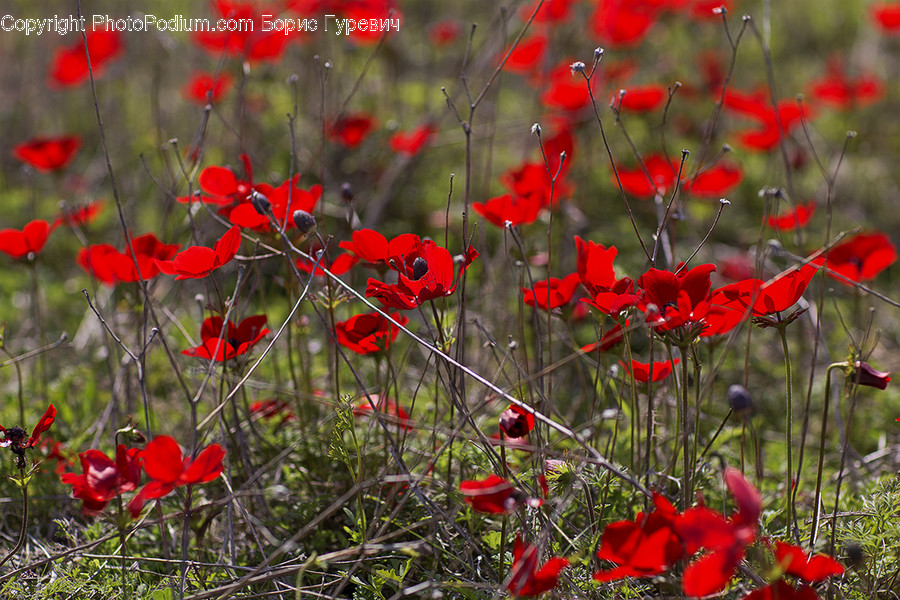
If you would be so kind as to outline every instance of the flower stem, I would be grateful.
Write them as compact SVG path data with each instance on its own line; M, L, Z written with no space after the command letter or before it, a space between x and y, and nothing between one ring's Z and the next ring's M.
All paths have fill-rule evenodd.
M23 513L20 534L17 542L15 546L0 562L0 567L4 564L16 554L17 554L22 547L24 543L28 517L28 503L27 484L24 482L25 478L24 468L20 468L20 476L21 486L23 493Z
M826 371L826 375L821 429L820 436L820 443L815 493L809 547L814 548L817 535L821 494L821 486L823 473L824 455L828 416L828 412L830 401L831 373L833 369L845 367L847 365L846 361L829 365Z
M777 327L782 342L785 365L786 389L785 434L786 469L785 474L785 505L786 529L789 535L793 528L793 517L792 452L792 375L790 354L785 331L787 323L783 322Z

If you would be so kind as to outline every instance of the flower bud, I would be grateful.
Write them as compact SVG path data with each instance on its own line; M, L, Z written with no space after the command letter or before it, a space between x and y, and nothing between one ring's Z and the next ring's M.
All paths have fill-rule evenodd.
M302 210L296 210L293 214L293 221L298 230L303 234L307 234L317 226L316 220L309 212Z
M739 384L733 384L728 388L727 397L731 410L738 414L743 414L752 410L752 398L748 390Z
M883 390L886 389L887 385L890 381L890 372L883 372L873 369L868 363L861 361L856 361L853 369L850 375L852 381L858 385L873 387Z
M267 215L271 208L271 203L267 197L254 190L250 196L250 201L256 212L262 215Z

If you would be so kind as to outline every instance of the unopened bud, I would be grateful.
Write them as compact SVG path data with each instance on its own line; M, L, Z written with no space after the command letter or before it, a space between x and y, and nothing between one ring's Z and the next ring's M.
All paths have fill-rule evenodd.
M752 408L752 398L748 390L739 384L734 384L729 387L727 394L728 403L732 411L739 414L749 412Z
M315 218L309 212L302 210L296 210L293 214L293 221L298 230L303 234L307 234L316 227L317 223Z
M344 182L341 187L341 198L348 203L353 201L355 195L352 187L349 182Z
M267 215L271 208L271 203L266 196L254 190L250 196L250 201L256 212L263 216Z

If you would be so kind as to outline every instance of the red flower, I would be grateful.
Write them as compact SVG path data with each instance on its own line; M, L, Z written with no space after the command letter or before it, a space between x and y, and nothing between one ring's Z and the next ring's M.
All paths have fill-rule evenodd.
M265 326L268 318L264 315L257 315L243 319L236 327L229 319L223 337L223 319L219 316L210 317L204 320L201 329L201 345L196 347L184 350L181 354L219 362L237 357L244 354L262 339L270 331Z
M634 86L623 89L626 93L622 97L618 92L613 98L611 104L622 109L637 112L649 112L655 110L661 106L667 96L667 91L661 84L650 84L643 86Z
M215 103L225 95L232 85L232 79L230 75L226 73L215 75L203 72L195 72L191 77L182 90L183 96L190 100L199 104L204 105L210 102Z
M76 85L88 79L90 74L84 45L80 36L77 43L57 50L50 70L50 85L54 87L68 87ZM122 41L119 32L97 29L86 32L87 44L87 49L90 56L90 66L95 78L101 74L104 67L122 51Z
M657 575L667 570L684 557L685 552L682 541L676 530L680 516L670 502L658 494L654 494L653 500L655 508L650 514L639 513L633 521L624 520L609 524L604 531L597 556L601 559L613 562L618 566L610 570L594 572L593 578L599 581L611 581L627 577L647 577Z
M639 165L632 169L617 167L620 182L625 191L636 196L651 198L658 194L664 196L672 192L677 177L679 164L660 155L652 155L644 159L644 167ZM719 198L732 190L741 182L743 174L737 166L726 163L711 167L698 174L693 180L683 177L681 185L684 192L703 197Z
M609 290L616 285L617 281L613 265L614 260L618 252L615 246L606 247L591 241L586 241L575 235L575 241L577 256L577 272L583 285L593 295Z
M0 433L4 434L0 442L0 447L9 447L14 454L18 457L17 465L19 469L25 469L24 451L35 446L40 439L41 434L49 429L55 420L56 414L55 406L51 403L34 428L30 437L26 440L27 432L21 426L15 426L8 429L0 426Z
M711 306L709 301L710 289L710 274L717 268L712 264L703 264L686 271L682 271L677 274L659 269L651 269L638 279L637 286L644 292L638 306L647 316L648 324L663 331L669 331L685 325L701 324L705 328L704 320Z
M554 24L562 22L569 18L574 0L545 0L536 14L534 21L536 23L547 23ZM525 21L533 14L538 3L533 1L530 5L523 6L519 14Z
M160 498L168 494L176 487L209 482L217 478L224 469L223 460L225 451L219 444L212 444L205 449L194 459L184 457L178 444L172 437L162 435L153 439L139 455L144 460L143 467L150 480L138 493L129 504L130 513L136 518L140 513L146 500Z
M281 227L287 219L286 230L297 226L292 215L299 210L312 214L322 194L322 186L317 184L305 190L296 185L301 175L296 175L290 180L284 181L280 186L273 188L265 184L254 185L252 190L243 201L238 202L236 206L223 209L219 212L235 225L259 231L268 231L272 228L269 216L258 211L253 200L253 194L261 195L268 200L272 218Z
M534 429L535 422L534 415L517 405L511 404L506 410L502 412L499 418L499 426L507 438L522 438Z
M252 166L249 157L245 153L239 156L244 165L247 176L246 180L239 179L231 169L219 166L210 166L203 169L200 174L198 180L199 187L207 196L202 200L213 204L224 205L246 201L254 190ZM267 185L264 189L260 188L259 192L267 196L271 189ZM195 198L180 198L179 201L191 201Z
M895 35L900 33L900 4L892 3L878 3L870 6L870 14L877 25L886 33L890 35Z
M248 61L275 60L280 59L291 36L276 30L264 31L262 17L255 5L248 3L244 4L223 0L216 0L214 4L217 14L225 19L231 19L245 24L234 31L195 31L193 38L196 43L205 50L216 55L223 53L241 57Z
M215 244L212 248L201 246L192 246L179 253L171 260L153 260L161 272L170 275L177 275L176 280L192 278L202 278L231 261L235 256L240 245L241 238L239 226L235 225L224 234Z
M316 267L316 261L301 257L296 260L296 265L298 269L306 273L312 273L315 265L315 271L314 276L319 277L325 276L325 272L323 266L333 274L339 276L346 273L358 262L358 258L349 253L345 252L337 256L334 260L329 262L326 257L319 258L318 264ZM319 257L318 252L314 256Z
M496 474L492 474L483 480L468 480L461 483L459 488L466 502L472 506L473 510L491 514L507 514L512 512L517 504L515 487L509 482Z
M542 163L524 163L517 169L512 169L501 175L501 181L516 197L528 198L531 203L539 198L541 206L549 207L551 203L551 187L552 181L546 166ZM552 186L553 196L552 200L555 205L559 198L569 193L569 186L558 179ZM558 165L559 157L558 153L554 155L548 152L548 162L552 168L554 164Z
M850 285L844 278L853 282L871 281L880 273L894 263L897 259L897 250L885 234L878 232L871 233L860 233L845 241L840 243L833 247L822 257L815 259L813 263L819 265L824 264L832 277Z
M798 204L795 208L777 216L769 216L767 220L767 225L772 228L783 232L787 232L806 227L813 215L817 206L815 200L810 200L806 205Z
M120 251L108 243L82 248L76 258L76 262L89 274L108 285L114 285L120 282L138 282L140 278L130 251L126 248ZM160 272L156 260L170 260L180 248L178 244L167 245L158 240L153 232L132 238L132 245L142 277L147 280L157 276Z
M564 306L570 302L580 281L579 273L572 273L563 279L552 277L547 280L538 281L534 283L533 288L520 288L524 295L524 301L528 306L537 307L547 311Z
M779 541L775 541L775 560L785 570L785 574L797 577L808 583L815 583L823 581L832 575L840 575L844 573L844 567L834 559L824 554L808 555L799 547Z
M263 401L255 401L249 406L250 415L255 418L270 419L280 415L283 423L297 418L290 409L288 403L282 400L272 399L268 399Z
M370 354L386 350L396 339L399 329L379 313L374 312L365 314L359 314L345 321L335 323L337 341L343 346L359 354ZM402 325L406 325L410 321L406 316L398 314L391 314L392 318Z
M882 372L874 369L868 363L861 361L856 361L851 376L851 380L858 385L873 387L883 390L887 387L888 383L891 381L890 372Z
M884 83L873 74L863 74L854 79L849 78L845 73L842 62L839 58L833 58L828 60L827 74L823 77L812 82L812 95L822 102L844 110L867 105L879 100L884 95Z
M541 96L540 101L545 107L573 111L578 110L590 104L590 94L587 87L588 83L581 76L573 77L570 65L574 62L570 60L552 69L547 78L550 83Z
M705 596L719 592L727 585L744 555L744 549L754 541L762 508L761 498L758 492L737 469L729 467L725 471L724 480L738 507L737 512L729 519L703 506L693 507L682 514L676 529L685 542L688 555L705 548L706 552L688 565L685 569L682 581L683 592L689 596Z
M401 429L409 431L413 429L409 421L410 417L409 413L394 400L386 397L375 394L371 394L367 397L363 397L352 410L355 417L361 417L370 416L375 411L383 413L387 422L395 424Z
M538 569L538 554L536 546L523 542L521 534L517 534L514 544L513 553L513 562L510 573L510 580L506 589L516 598L536 596L552 589L557 585L560 572L569 565L569 561L562 557L552 557Z
M784 100L777 103L777 111L770 106L766 93L744 93L728 89L725 94L724 103L726 107L755 121L760 125L760 129L743 132L739 136L741 143L749 149L768 151L774 149L780 143L779 126L779 120L786 136L804 118L809 118L809 110L805 105L802 111L795 100Z
M64 205L60 215L51 225L51 230L63 225L71 227L81 227L93 222L96 217L103 209L103 202L88 202L85 206L75 209L71 209Z
M524 197L514 196L508 194L492 198L483 203L477 202L472 203L472 209L491 223L499 227L522 225L533 223L537 218L543 205L541 197L535 194Z
M15 146L13 152L16 158L40 171L52 171L62 169L70 163L80 147L82 142L79 136L69 135L71 136L47 137L37 137Z
M819 268L814 264L810 263L789 268L766 282L756 279L748 279L719 288L713 293L713 303L724 307L749 309L756 316L771 315L785 310L798 301Z
M431 24L428 29L428 36L431 43L437 47L443 47L451 44L459 38L462 32L462 26L458 21L450 20L445 20Z
M593 30L607 48L615 48L636 46L643 42L658 17L662 3L654 0L601 0L598 5L592 17Z
M375 126L375 119L369 115L360 113L343 116L331 124L328 131L328 136L333 140L338 142L347 148L355 148L359 146Z
M671 374L675 366L679 365L681 358L676 358L671 361L652 362L652 381L656 382L666 378ZM647 383L650 381L651 369L651 363L644 363L632 360L630 369L628 365L624 365L627 371L633 373L635 381L642 383Z
M398 132L391 136L389 142L389 146L393 152L406 156L414 156L420 152L429 142L435 133L435 129L430 124L424 124L407 133L402 132Z
M61 483L73 486L73 498L83 499L82 512L87 515L98 513L104 509L110 500L123 493L135 490L141 482L141 450L137 448L127 449L122 443L117 446L115 461L99 450L91 449L79 454L83 473L79 475L72 473L61 474Z
M742 599L745 600L819 600L819 597L811 587L805 586L796 589L788 583L781 579L763 588L756 589Z
M535 34L527 38L522 39L509 55L504 67L508 71L524 74L533 73L540 65L540 63L546 52L548 41L546 36L541 34ZM498 61L505 57L509 49L505 49Z
M0 230L0 251L15 259L27 258L31 259L41 252L51 231L50 225L45 220L35 220L30 222L21 230L11 228Z
M390 258L390 267L399 273L397 284L387 284L372 278L368 278L366 296L377 297L387 306L400 309L412 309L426 301L452 294L455 289L458 278L478 255L474 248L469 248L456 280L454 280L455 271L453 258L447 250L430 240L423 241L416 235L414 249L407 254Z
M390 242L379 232L369 229L360 229L352 232L352 241L343 241L339 243L339 247L352 253L360 259L373 264L386 263L390 257L401 257L416 251L416 245L419 239L416 234L402 234L394 238Z

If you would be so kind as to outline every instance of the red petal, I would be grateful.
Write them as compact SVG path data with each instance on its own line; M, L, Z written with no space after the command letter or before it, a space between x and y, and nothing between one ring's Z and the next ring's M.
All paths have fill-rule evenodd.
M184 469L182 452L177 442L171 437L163 435L158 436L148 443L142 454L144 461L144 470L150 478L162 483L173 484L178 481Z
M188 466L179 479L179 483L190 484L203 483L211 481L219 476L224 468L222 461L225 455L225 450L219 444L212 444L202 451Z

